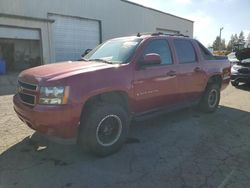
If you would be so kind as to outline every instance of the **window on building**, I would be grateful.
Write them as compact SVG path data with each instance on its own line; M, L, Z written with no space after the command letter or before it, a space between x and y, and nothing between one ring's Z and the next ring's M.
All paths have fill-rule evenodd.
M180 64L192 63L196 62L196 54L194 48L192 44L189 40L179 39L175 39L174 42L174 44L178 58Z

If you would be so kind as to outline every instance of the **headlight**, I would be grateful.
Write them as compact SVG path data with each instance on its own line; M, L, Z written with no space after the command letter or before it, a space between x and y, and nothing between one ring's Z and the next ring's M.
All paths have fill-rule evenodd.
M67 86L65 87L41 87L40 90L39 104L57 105L66 104L67 104L68 100L69 92L69 87Z
M233 66L232 67L231 71L233 72L238 71L241 67L235 65Z

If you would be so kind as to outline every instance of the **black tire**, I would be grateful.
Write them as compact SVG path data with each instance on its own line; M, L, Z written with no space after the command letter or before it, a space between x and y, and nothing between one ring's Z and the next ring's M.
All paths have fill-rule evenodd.
M98 156L102 157L113 154L119 150L122 146L128 134L129 130L129 117L127 112L121 106L114 104L95 104L92 108L85 113L81 121L78 140L80 145L85 151L89 151L94 154Z
M239 84L239 82L237 81L231 81L231 85L235 87L237 87Z
M218 84L209 84L206 89L201 101L200 104L201 109L205 112L211 113L217 110L220 100L220 88Z

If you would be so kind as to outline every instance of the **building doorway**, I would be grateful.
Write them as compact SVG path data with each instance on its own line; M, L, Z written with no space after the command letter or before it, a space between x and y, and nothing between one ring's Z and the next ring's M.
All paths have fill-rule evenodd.
M38 40L34 40L14 39L10 39L0 38L0 47L2 58L5 61L6 65L6 71L9 72L19 72L26 69L41 65L42 64L41 59L41 54L40 41Z

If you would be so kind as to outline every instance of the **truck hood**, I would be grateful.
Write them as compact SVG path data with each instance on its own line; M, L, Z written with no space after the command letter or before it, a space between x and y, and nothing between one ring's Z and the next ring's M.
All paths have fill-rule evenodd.
M241 50L240 49L237 53L236 51L236 54L235 54L238 60L242 61L242 60L250 58L250 48L246 48Z
M39 66L40 67L35 67L24 71L18 76L25 79L23 80L30 80L30 81L34 80L38 82L42 80L56 80L72 76L78 74L95 71L97 70L110 68L120 66L116 64L109 64L100 62L96 62L92 61L91 62L87 61L77 61L71 62L73 61L69 61L67 62L57 63Z

